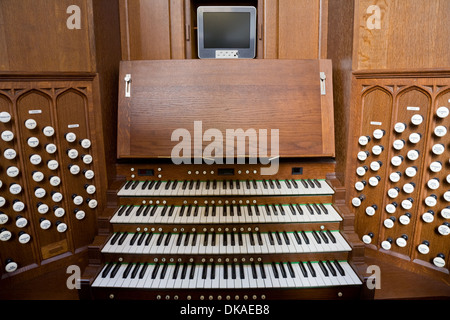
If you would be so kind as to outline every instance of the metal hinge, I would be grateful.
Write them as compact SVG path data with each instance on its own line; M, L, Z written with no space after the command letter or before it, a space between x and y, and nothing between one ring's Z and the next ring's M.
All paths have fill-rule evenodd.
M326 74L324 72L320 72L320 83L321 91L321 95L326 95Z
M124 77L125 85L125 97L131 97L131 74L126 74L125 79Z

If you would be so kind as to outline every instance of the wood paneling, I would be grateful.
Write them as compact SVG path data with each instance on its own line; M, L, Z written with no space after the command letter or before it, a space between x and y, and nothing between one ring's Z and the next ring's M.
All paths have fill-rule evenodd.
M88 72L95 71L94 49L90 31L89 20L90 0L64 0L58 1L36 0L5 0L0 2L0 70L5 71L83 71ZM80 9L81 29L67 29L67 19L71 16L66 11L70 5L77 5Z
M183 59L185 56L184 41L184 0L154 0L150 1L142 0L120 0L120 7L121 30L122 48L122 60L147 60L170 59Z
M355 11L355 47L353 61L353 70L378 69L427 68L446 67L450 65L450 58L448 51L450 44L450 2L446 0L432 0L428 1L418 0L357 0ZM381 28L370 30L367 26L367 21L373 13L367 13L370 5L377 5L381 11Z
M170 141L174 131L181 128L188 130L194 139L194 121L201 121L203 131L213 128L220 131L225 140L219 142L223 148L223 156L226 156L225 141L226 130L255 130L256 135L261 128L267 130L267 142L265 146L261 139L257 148L266 147L268 157L275 156L278 151L271 148L271 130L279 130L279 156L283 157L334 156L334 137L332 101L331 67L327 60L257 60L220 61L216 60L158 61L137 61L121 63L121 79L127 74L131 74L131 99L124 96L125 88L122 80L120 88L118 154L120 158L139 157L149 158L162 157L171 157L172 149L180 142ZM320 71L327 74L327 96L322 96L320 90ZM246 142L245 154L238 151L235 144L233 147L235 156L251 156L249 150L250 142ZM200 146L204 149L210 143L203 141ZM194 149L199 149L196 142L191 155L196 156Z

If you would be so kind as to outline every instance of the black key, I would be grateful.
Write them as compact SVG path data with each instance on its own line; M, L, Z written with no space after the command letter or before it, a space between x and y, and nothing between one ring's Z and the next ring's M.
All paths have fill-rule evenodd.
M277 230L276 233L275 233L278 245L282 245L283 244L282 241L280 234Z
M170 231L166 236L165 243L164 241L164 246L168 246L170 241L171 235L172 235Z
M272 262L272 268L275 278L279 279L277 278L279 278L279 274L277 269L276 266L275 262Z
M236 185L236 189L240 190L240 181L238 180L235 181Z
M145 211L144 209L143 216L145 216L145 218L148 214L151 208L151 206L146 206Z
M171 217L173 214L175 207L173 204L170 208L168 216Z
M228 245L227 237L227 233L225 231L223 234L223 245L226 246Z
M197 237L197 233L195 232L193 233L192 246L195 246L196 244Z
M217 188L217 181L215 180L213 180L213 190L216 190Z
M207 180L206 183L206 190L209 190L210 188L210 180Z
M215 246L216 244L216 234L214 231L212 234L211 242L211 246Z
M251 188L250 183L250 181L248 180L246 180L246 188L249 189Z
M277 188L280 189L282 188L280 181L277 179L276 178L275 183Z
M130 246L134 245L134 244L137 239L139 235L139 234L140 233L136 232L131 239L129 245L132 245Z
M254 189L258 189L258 188L256 180L252 180L253 187Z
M287 180L284 181L288 189L291 189L292 188L291 183Z
M268 180L269 185L272 190L273 188L274 190L275 186L272 180Z
M281 274L283 278L287 278L287 274L285 268L284 269L284 264L281 262L278 264L281 272Z
M232 278L233 280L236 279L236 275L235 264L236 263L232 262L231 267Z
M207 277L207 264L205 261L203 264L202 275L202 279L206 279Z
M274 241L273 237L271 232L268 232L269 240L270 244L273 245L275 244Z
M240 232L238 232L238 242L239 246L243 246L243 242L242 233Z
M132 190L135 190L138 185L139 185L140 181L134 181L134 182L131 187Z
M228 279L228 265L226 261L224 264L224 279Z
M118 216L122 216L122 215L125 211L127 207L128 206L121 206L118 211L118 213L117 211Z
M255 244L253 234L254 233L250 232L249 233L250 244L253 246L255 246Z
M265 205L266 213L268 216L271 216L271 212L268 204Z
M205 207L205 217L207 217L209 213L209 207L208 203Z
M256 215L259 216L260 216L259 206L255 204L254 206Z
M337 242L336 239L330 230L327 230L326 233L328 237L329 237L332 242L332 243L336 243Z
M333 263L338 271L341 275L341 276L345 276L345 272L344 270L337 260L333 261Z
M164 237L164 233L160 233L158 239L156 243L157 246L160 246L162 242Z
M308 184L304 181L306 180L300 180L302 184L305 188L309 188Z
M318 244L321 244L321 241L319 237L316 232L317 231L312 231L312 234Z
M266 279L266 274L264 268L264 266L262 262L260 262L260 268L261 274L263 279Z
M183 183L182 188L182 190L186 190L186 189L188 182L186 179Z
M145 244L146 246L149 245L150 242L153 235L153 232L150 232L147 237L145 241Z
M152 180L148 186L148 190L150 190L155 186L156 182L155 180Z
M303 215L304 214L302 209L300 205L298 204L296 204L296 208L300 215Z
M153 206L150 212L150 216L152 216L152 218L155 214L158 208L158 206L156 205L154 206Z
M242 216L241 207L239 203L237 206L237 214L239 217Z
M227 216L228 207L229 206L225 204L223 207L223 216Z
M328 244L329 242L328 238L326 237L326 233L322 232L319 232L319 234L325 243Z
M287 264L288 270L290 274L291 278L295 278L296 277L291 262L288 262Z
M140 216L140 215L145 208L146 207L145 205L141 205L138 209L136 213L136 216Z
M189 205L187 211L186 216L189 217L190 217L192 208L192 205Z
M176 179L172 184L172 190L175 190L177 186L178 182Z
M111 237L110 244L113 245L114 245L116 241L120 238L121 235L122 234L118 232L114 234L115 235Z
M303 244L302 243L301 239L298 233L299 232L295 232L293 233L296 240L299 245Z
M263 188L266 189L268 188L268 185L266 180L264 179L262 180L263 186Z
M319 261L319 266L321 269L323 273L326 277L329 277L329 275L328 271L322 261Z
M154 268L152 272L151 279L155 279L157 276L157 275L159 268L160 264L158 263L156 263Z
M310 243L309 239L307 235L304 231L301 231L301 234L306 244L309 244Z
M212 207L212 216L215 217L216 215L216 207L215 203Z
M165 215L167 211L168 207L167 205L164 205L163 210L162 210L160 215L162 216L166 216Z
M206 232L204 236L203 246L207 246L208 244L208 233Z
M337 275L337 273L330 261L327 260L325 263L328 268L330 271L332 275L336 277Z
M257 275L255 263L253 262L252 261L251 266L253 279L257 279Z
M235 246L235 243L234 232L231 232L230 236L231 240L231 246Z
M165 263L161 272L160 279L164 279L165 277L166 271L167 273L168 263Z
M134 206L129 206L126 211L125 213L126 217L127 215L128 217L134 208Z
M179 270L180 264L178 261L175 266L174 273L173 271L172 279L175 279L173 280L177 279L177 277Z
M285 211L283 206L280 204L278 206L279 210L282 215L285 215Z
M233 190L234 188L233 184L233 180L231 180L229 181L230 187L230 189Z
M215 278L215 263L213 262L211 266L211 270L210 277L213 281Z
M274 215L278 216L276 215L278 215L278 211L275 205L273 204L272 203L272 207Z
M248 204L247 207L248 211L248 215L250 216L254 216L253 215L252 209L250 204Z
M231 203L229 207L230 209L230 216L234 216L234 205L232 204Z
M196 204L194 211L194 217L197 217L198 215L199 210L199 206L197 205Z
M308 274L303 262L299 262L299 264L298 264L300 269L302 273L305 278L308 277Z
M291 182L294 187L294 188L298 188L298 185L296 181L295 180L291 180Z
M177 241L176 242L176 246L180 246L182 241L183 234L181 231L178 235Z
M106 278L106 277L114 265L113 263L108 263L106 267L103 271L101 276L102 278Z
M168 190L170 188L170 184L173 182L170 180L169 179L166 183L165 188L164 186L165 190Z
M314 212L312 208L309 204L307 204L305 205L311 215L314 215Z
M315 185L313 181L308 179L307 182L311 188L315 188Z
M131 275L131 279L135 279L136 276L141 266L141 264L140 263L136 263Z
M195 272L195 268L196 266L194 262L191 264L191 268L189 278L190 279L192 280L194 277Z
M119 263L115 264L115 265L111 273L110 278L114 278L119 270L121 266L121 265L122 264Z
M158 190L160 187L162 183L161 179L160 181L159 179L156 183L155 188L155 190Z
M241 262L239 265L240 277L241 279L245 279L245 275L243 263Z
M314 184L319 188L321 188L322 187L320 183L317 179L313 179Z
M321 215L321 211L319 207L315 204L313 202L312 206L315 211L318 215Z
M139 274L139 279L143 279L144 276L148 267L148 265L146 261L143 265L143 266Z
M124 187L126 191L127 190L128 190L134 182L135 181L130 180L132 181L128 181L125 185Z
M184 263L181 275L181 279L184 280L186 276L188 265L187 263Z
M312 262L307 261L309 262L306 263L310 272L312 276L312 277L316 277L316 273L311 263Z
M188 189L191 190L193 189L194 185L194 180L191 180L189 183Z
M329 212L327 208L321 203L319 203L319 206L325 214L328 214Z
M258 230L257 233L258 243L261 247L263 244L263 242L261 234Z
M286 231L283 231L283 234L285 242L287 245L290 245L290 240L288 236Z
M122 245L128 235L128 233L124 232L126 233L123 233L119 240L118 244L121 245Z
M198 180L197 179L195 189L198 190L200 189L201 182L202 181Z

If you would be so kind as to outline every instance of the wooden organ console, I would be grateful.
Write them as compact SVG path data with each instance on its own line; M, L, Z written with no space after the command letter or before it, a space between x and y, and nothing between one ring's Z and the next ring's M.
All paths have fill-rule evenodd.
M335 177L333 107L331 64L329 60L274 60L224 61L173 60L169 61L129 61L121 63L119 96L117 180L109 182L108 206L100 218L100 232L90 248L90 264L82 278L81 297L93 299L213 300L310 299L350 299L359 297L363 280L356 269L363 263L363 248L353 229L354 218L345 204L345 190ZM232 149L216 144L214 154L205 155L213 140L219 141L220 133L225 136L228 128L236 131L232 142L244 141L246 148L244 152L236 145ZM278 129L279 137L272 136L265 142L258 136L259 152L266 156L252 163L249 150L255 146L251 136L252 129L260 133ZM185 135L189 151L178 152L174 161L173 152L180 140L181 134L173 138L179 128ZM222 157L225 150L234 152L234 157ZM201 133L194 123L201 121ZM275 161L277 165L273 174L263 173L275 168ZM214 138L204 138L212 131Z

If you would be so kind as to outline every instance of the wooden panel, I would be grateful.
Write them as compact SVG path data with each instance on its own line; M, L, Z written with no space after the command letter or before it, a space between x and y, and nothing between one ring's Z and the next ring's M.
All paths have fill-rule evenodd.
M185 57L184 40L184 5L183 0L121 0L120 5L122 49L122 60L147 60L170 59L181 59Z
M204 131L213 128L219 130L225 140L227 130L267 129L267 136L271 137L271 130L279 130L279 155L285 157L296 156L334 156L334 144L323 142L330 137L323 134L333 132L332 104L321 96L319 75L321 71L331 71L330 61L296 60L266 60L212 61L186 60L182 61L140 61L121 63L121 79L127 74L131 74L131 98L124 97L125 87L122 82L120 87L118 153L118 157L171 157L172 150L180 140L171 142L172 133L177 129L187 129L194 139L194 121L202 121L200 140ZM327 95L332 95L331 74L327 74L328 84ZM192 156L196 156L195 149L199 150L199 145L194 145ZM210 143L204 140L201 145L202 150ZM246 142L246 156L250 155L248 147L250 143ZM271 150L269 137L266 144L267 150ZM234 144L234 156L240 154ZM265 147L262 139L258 147ZM324 70L320 70L320 63L324 65ZM275 155L269 151L266 156ZM225 157L225 144L222 149Z
M357 0L355 14L355 48L353 65L354 70L375 69L430 68L441 67L450 65L450 58L447 53L450 46L450 2L446 0L432 0L428 1L416 0L407 1L395 0ZM367 22L374 13L368 9L372 4L380 7L381 17L381 28L370 30L367 26Z
M6 0L0 2L0 70L17 71L95 71L95 64L92 44L89 32L90 28L88 19L90 13L89 0L64 0L58 1L36 0L24 0L20 1ZM70 16L66 11L70 5L77 5L80 9L81 29L67 29L67 20Z
M278 9L279 10L278 53L278 58L283 59L315 59L319 58L319 40L320 18L320 0L281 0Z

